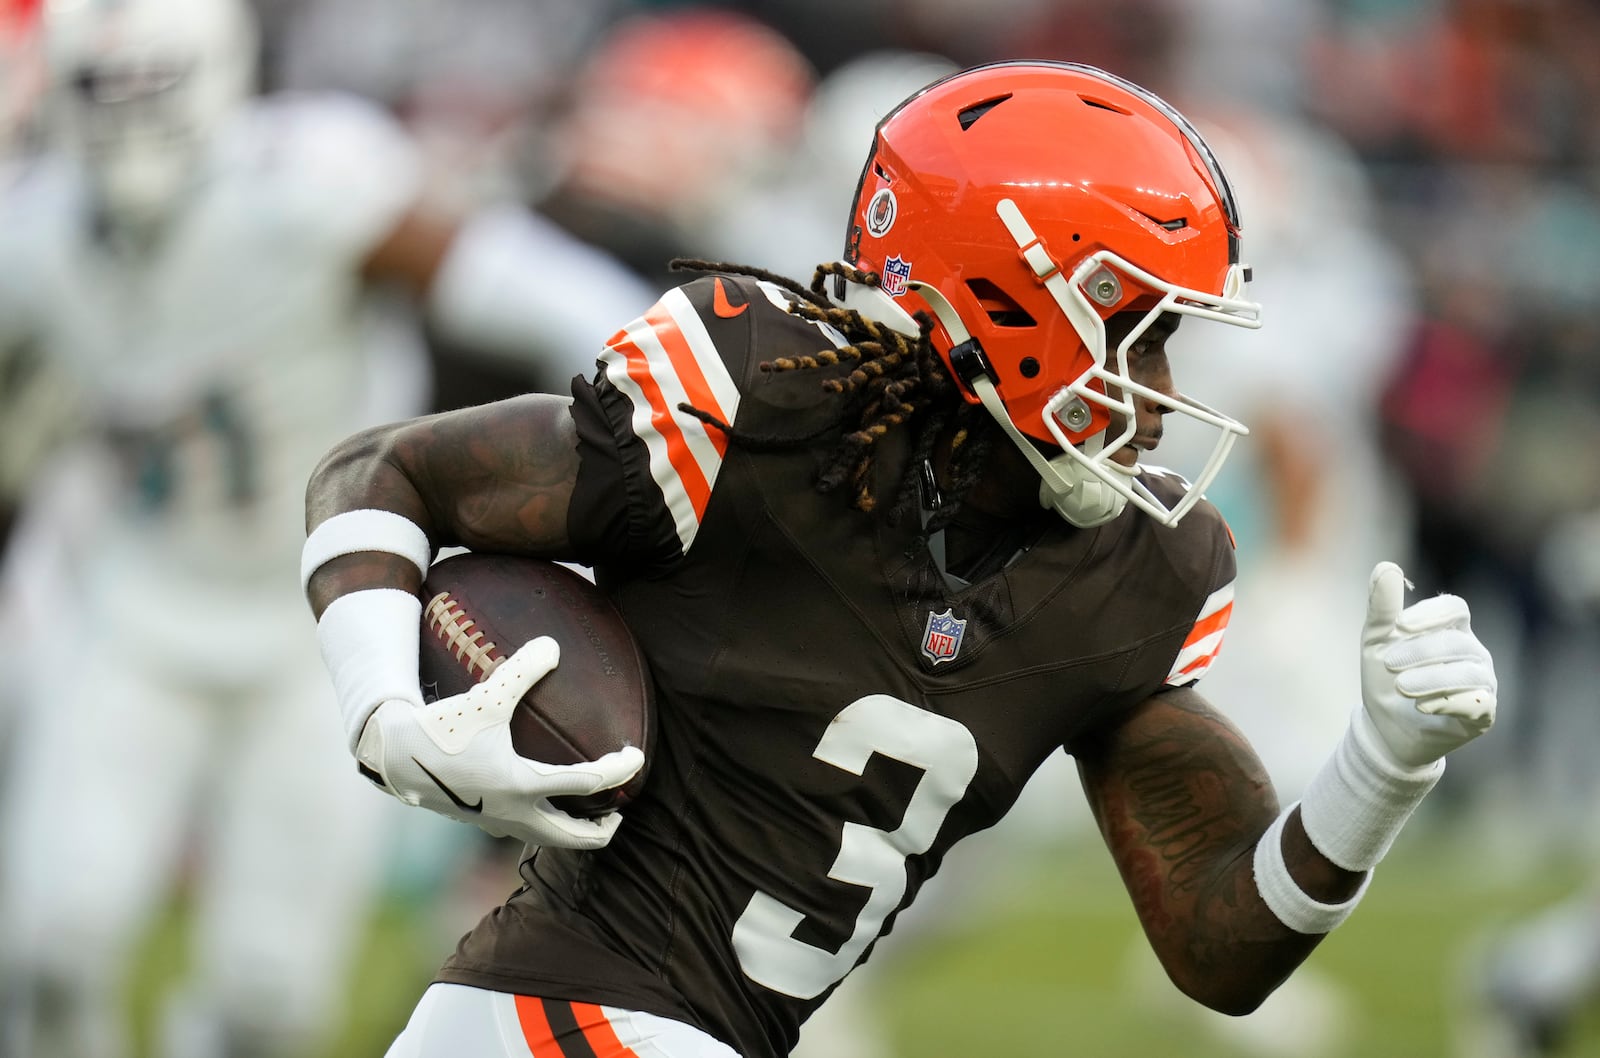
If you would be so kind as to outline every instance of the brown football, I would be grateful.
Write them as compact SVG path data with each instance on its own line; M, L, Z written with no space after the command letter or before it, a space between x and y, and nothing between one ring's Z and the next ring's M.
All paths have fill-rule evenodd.
M547 634L560 645L560 663L523 697L511 717L512 744L520 755L554 765L591 760L627 745L639 746L646 754L646 768L624 785L592 795L555 797L551 803L574 815L594 817L628 804L643 786L652 748L654 688L644 658L621 615L596 585L578 572L555 562L527 557L467 552L434 563L424 582L420 672L425 699L432 701L467 691L527 641Z

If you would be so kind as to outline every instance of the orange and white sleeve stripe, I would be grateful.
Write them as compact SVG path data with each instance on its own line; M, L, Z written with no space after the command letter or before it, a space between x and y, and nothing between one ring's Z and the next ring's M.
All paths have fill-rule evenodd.
M688 403L732 425L741 399L736 385L691 302L681 289L672 289L645 314L612 337L599 358L603 375L634 405L632 428L648 449L650 473L662 492L684 551L688 550L698 529L726 451L726 435L677 409L679 403Z
M1165 681L1168 686L1182 686L1198 680L1212 665L1220 651L1233 608L1234 586L1231 581L1212 593L1205 601Z

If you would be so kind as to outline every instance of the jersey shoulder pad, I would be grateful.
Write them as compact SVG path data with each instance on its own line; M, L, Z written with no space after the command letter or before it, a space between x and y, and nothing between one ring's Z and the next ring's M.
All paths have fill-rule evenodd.
M1220 578L1232 581L1235 570L1234 554L1235 543L1231 530L1220 510L1203 496L1175 527L1157 527L1158 538L1162 541L1172 570L1185 582L1200 590L1210 590ZM1176 505L1193 486L1181 475L1163 468L1147 466L1140 478L1156 498L1169 507Z
M219 144L214 177L222 189L246 196L245 206L306 240L362 253L388 231L422 191L422 166L418 149L399 122L375 104L350 94L296 92L264 97L246 109Z
M795 308L801 297L769 281L752 282L752 303L764 309L755 316L752 345L758 351L757 372L750 378L747 423L755 427L757 418L778 420L773 426L785 435L811 431L820 421L836 415L840 396L825 384L849 374L856 364L833 355L850 344L850 340L832 324L803 315Z
M834 328L813 323L790 312L794 295L774 283L714 274L668 290L648 311L615 333L600 354L596 390L619 447L638 453L654 491L660 493L680 551L688 551L730 449L729 429L748 435L805 436L833 413L838 397L822 387L830 367L796 371L772 371L775 361L834 348L846 340Z
M678 405L685 402L726 424L744 429L776 416L794 416L830 403L835 398L822 387L826 378L840 369L783 370L798 360L848 344L842 334L827 324L807 320L791 311L797 296L774 283L738 276L715 275L703 277L667 291L653 307L611 337L601 358L602 376L616 388L668 415L684 415Z
M1209 668L1219 654L1233 608L1236 567L1235 540L1219 508L1202 497L1176 526L1164 527L1152 523L1151 528L1166 558L1166 575L1176 580L1183 596L1191 601L1192 621L1167 676L1166 685L1179 686L1195 683ZM1164 470L1145 474L1147 488L1165 504L1173 504L1192 486L1179 475Z

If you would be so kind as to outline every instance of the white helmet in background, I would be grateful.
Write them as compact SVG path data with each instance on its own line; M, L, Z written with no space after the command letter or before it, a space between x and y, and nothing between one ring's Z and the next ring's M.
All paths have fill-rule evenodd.
M916 92L958 71L957 63L939 54L886 48L861 55L832 70L819 84L808 108L803 135L803 148L808 155L803 179L816 189L829 214L828 237L836 243L833 220L841 203L852 199L860 176L863 145L871 143L878 123Z
M49 93L50 133L61 146L83 159L102 208L111 221L138 223L159 222L199 176L198 163L215 132L255 89L258 64L258 30L246 0L46 0L42 24Z

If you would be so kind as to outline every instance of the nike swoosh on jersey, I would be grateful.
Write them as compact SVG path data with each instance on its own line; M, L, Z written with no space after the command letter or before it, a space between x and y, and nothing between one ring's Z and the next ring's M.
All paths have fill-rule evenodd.
M475 804L469 804L463 799L419 760L413 756L412 760L445 794L451 802L464 812L470 814L476 814L482 812L483 802L481 796Z
M668 291L650 310L612 338L598 360L607 381L627 397L633 406L632 430L647 446L650 473L663 493L683 550L687 551L697 531L727 447L726 435L678 409L682 402L705 411L726 423L734 422L741 395L697 310L680 287Z
M736 306L729 301L722 278L714 278L713 293L713 310L718 317L726 319L736 318L748 309L748 302L742 303Z
M1231 617L1234 599L1234 584L1230 582L1212 593L1206 600L1170 671L1166 684L1176 686L1190 683L1200 678L1209 668L1220 652L1224 633Z

